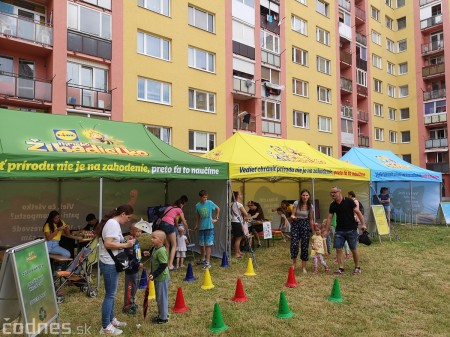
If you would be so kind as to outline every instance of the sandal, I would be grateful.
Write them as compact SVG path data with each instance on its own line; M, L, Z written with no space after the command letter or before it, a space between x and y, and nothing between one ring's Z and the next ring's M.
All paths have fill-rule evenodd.
M354 275L360 275L361 273L361 268L359 267L355 267L353 274Z
M343 268L339 268L338 270L333 273L336 275L343 275L345 273L345 269Z

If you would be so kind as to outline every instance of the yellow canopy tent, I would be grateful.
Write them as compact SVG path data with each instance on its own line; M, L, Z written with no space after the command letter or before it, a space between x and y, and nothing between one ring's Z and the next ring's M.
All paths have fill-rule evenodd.
M322 199L322 212L327 213L326 203L330 200L328 192L332 185L342 186L346 195L346 188L362 192L358 199L365 199L362 194L368 193L368 183L370 179L370 170L328 156L310 146L306 142L298 140L290 140L266 137L237 132L227 140L211 151L204 155L205 158L229 163L229 176L232 181L242 183L242 189L245 199L257 200L264 207L266 217L270 218L268 211L278 206L283 199L297 199L301 188L309 188L315 200ZM320 218L318 206L316 202L316 218ZM278 182L269 186L266 182ZM298 185L292 183L292 181L298 182Z

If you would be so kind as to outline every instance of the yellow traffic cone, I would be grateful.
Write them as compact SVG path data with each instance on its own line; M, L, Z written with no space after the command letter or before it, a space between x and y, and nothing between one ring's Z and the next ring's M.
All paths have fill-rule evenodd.
M246 276L255 276L256 274L253 267L252 259L250 258L249 258L246 272L243 274Z
M149 300L156 299L155 288L154 282L155 281L151 280L149 286L149 293L148 298Z
M203 284L201 287L202 289L206 289L205 290L214 288L214 286L212 282L210 274L209 269L206 269L205 272Z

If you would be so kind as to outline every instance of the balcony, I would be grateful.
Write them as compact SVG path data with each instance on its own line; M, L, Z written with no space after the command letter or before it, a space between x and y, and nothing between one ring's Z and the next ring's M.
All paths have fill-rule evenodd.
M255 114L254 113L244 112L236 113L236 111L233 115L233 128L237 131L246 131L254 133L256 130Z
M245 79L235 76L233 76L233 90L238 93L254 96L255 94L255 83L253 80Z
M362 135L358 135L358 146L361 147L369 147L369 137L367 136Z
M420 6L424 6L430 3L432 3L437 1L439 0L420 0Z
M367 111L362 110L358 110L358 122L361 122L368 123L369 119L369 115Z
M351 53L341 50L340 51L340 62L350 66L352 65L352 57Z
M338 2L340 7L341 7L350 12L351 8L351 4L349 0L339 0Z
M436 99L445 98L446 96L446 90L445 88L443 89L435 90L424 92L423 93L423 100L426 101Z
M352 80L342 77L340 79L340 86L341 90L348 92L352 92Z
M443 50L444 46L444 41L442 40L440 41L435 41L430 43L422 44L422 55L428 55Z
M352 39L352 28L349 26L341 22L339 22L339 33L340 37L349 40L347 41L351 41Z
M349 119L353 119L353 117L352 106L346 105L341 105L341 117L344 117Z
M281 65L280 57L279 54L276 54L265 50L261 50L261 62L274 66L279 68Z
M255 48L238 42L236 41L232 41L233 51L234 54L243 56L250 59L255 60Z
M365 11L357 7L355 7L355 20L357 25L365 23L366 19L366 15Z
M359 43L364 46L367 46L367 36L365 35L360 33L356 33L356 42Z
M261 28L262 28L274 33L278 35L280 34L280 30L279 21L273 19L273 16L270 17L272 17L272 21L269 21L268 18L270 16L266 15L262 15L260 16Z
M356 59L356 64L357 68L361 69L362 70L367 71L367 61L365 60L363 60L358 57Z
M77 52L110 60L112 59L112 41L99 38L76 31L68 30L67 35L67 49L74 52Z
M443 162L439 163L427 163L426 165L426 169L431 170L437 172L445 173L449 173L449 163L447 162Z
M16 38L41 44L51 46L53 45L53 29L51 26L45 25L40 24L33 21L22 18L20 18L16 15L11 15L6 13L0 12L0 33L9 36Z
M434 26L441 25L442 23L442 14L437 14L439 15L435 15L427 19L425 19L420 22L420 26L421 30L424 30L430 28Z
M447 148L448 146L448 140L447 138L443 138L441 139L429 139L425 141L425 149L442 148Z
M112 96L110 91L105 91L93 88L76 85L68 83L66 89L67 105L78 106L94 109L110 111L112 110Z
M368 88L360 85L358 83L357 85L357 94L360 96L367 97L368 95Z
M427 77L437 76L442 75L445 73L445 63L440 63L438 64L437 64L426 66L422 68L422 77L426 78Z
M438 124L447 122L447 115L446 113L442 113L440 114L436 114L428 115L424 116L424 124L427 125Z
M281 136L281 124L279 121L267 120L262 120L262 130L263 134L268 134L277 136Z
M9 97L15 97L20 99L24 99L45 102L52 102L52 83L51 81L20 77L18 75L9 73L4 73L0 72L0 94Z

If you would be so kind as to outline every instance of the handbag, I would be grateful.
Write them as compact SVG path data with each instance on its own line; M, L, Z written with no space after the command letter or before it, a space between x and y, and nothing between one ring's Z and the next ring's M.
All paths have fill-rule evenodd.
M125 270L130 268L130 266L127 253L126 254L124 250L116 255L114 255L110 249L106 249L109 254L115 263L116 271L119 272L125 271ZM103 237L102 239L103 243L104 243Z
M368 246L372 244L370 237L369 238L369 233L368 231L364 231L358 238L358 242Z

